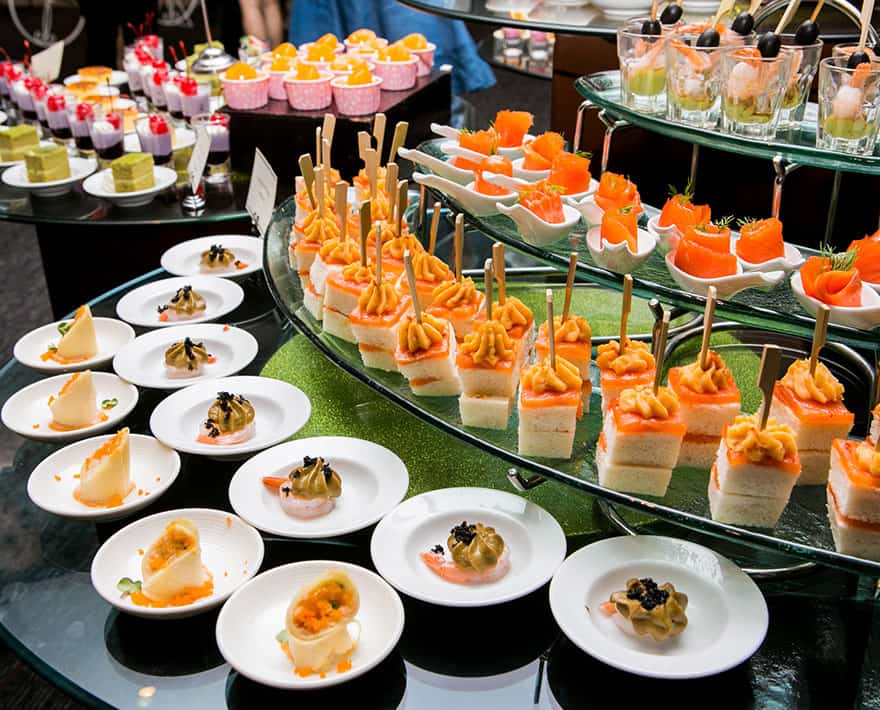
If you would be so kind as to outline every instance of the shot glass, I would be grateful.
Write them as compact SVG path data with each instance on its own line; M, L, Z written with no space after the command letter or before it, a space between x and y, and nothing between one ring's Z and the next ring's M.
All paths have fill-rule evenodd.
M697 47L695 38L689 36L680 38L673 38L668 42L666 51L667 59L666 91L667 95L667 115L671 120L701 128L714 128L718 123L720 115L721 61L724 50L719 47Z
M771 139L775 136L780 104L792 63L792 52L784 46L776 57L762 57L756 47L731 47L725 49L722 59L722 124L725 131L738 135L763 140Z
M88 122L94 118L94 109L90 104L72 101L67 104L68 115L68 119L75 146L81 157L92 157L95 153L94 145L92 141Z
M181 96L181 103L183 116L186 120L190 120L193 116L209 111L211 94L211 87L207 84L199 83L193 78L188 76L183 78L179 85Z
M172 123L170 118L160 113L156 113L139 118L135 121L135 128L142 151L152 154L155 165L167 165L171 163L172 157Z
M68 107L70 101L76 101L72 95L61 93L52 93L47 96L45 104L45 112L51 137L57 142L68 146L73 144Z
M617 31L617 47L621 76L621 99L625 105L637 111L652 114L664 114L666 110L666 58L665 54L666 38L662 36L642 34L639 29L630 29L626 26Z
M799 45L794 42L794 35L782 35L782 44L792 51L792 62L780 106L777 127L777 131L790 130L798 130L803 119L812 84L817 72L822 53L823 43L821 39L810 45Z
M98 108L88 120L89 132L94 149L98 155L100 168L109 167L110 162L122 156L124 152L124 115L120 112Z
M230 173L230 144L229 115L221 113L204 113L193 117L191 122L194 130L198 133L200 128L206 131L210 137L210 147L204 173L204 179L206 183L220 183L226 181Z
M858 44L837 44L832 47L831 57L848 57L859 48ZM869 46L865 46L864 50L872 60L872 62L876 62L880 61L880 57L878 57L876 52Z
M848 57L828 57L819 64L817 147L840 152L866 155L872 153L876 144L880 114L880 63L863 64L853 70L847 67Z

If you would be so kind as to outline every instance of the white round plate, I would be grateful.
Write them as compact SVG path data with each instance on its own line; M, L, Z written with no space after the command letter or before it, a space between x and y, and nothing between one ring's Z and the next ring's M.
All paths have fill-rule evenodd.
M119 87L127 82L128 78L125 71L117 70L113 69L111 73L111 76L109 80L110 85ZM73 74L64 78L63 82L66 87L69 84L84 80L89 81L89 79L85 79L77 74Z
M70 157L69 161L70 167L70 177L59 180L33 183L28 180L27 171L24 163L17 163L2 173L2 181L8 186L29 191L40 197L51 197L63 195L70 191L77 182L94 172L97 166L95 160L75 157Z
M154 435L165 444L179 451L217 458L233 457L238 458L273 446L291 437L307 423L311 412L311 405L307 396L299 389L285 382L267 377L249 376L234 376L199 383L173 393L157 405L150 418L150 427ZM198 443L197 438L200 425L205 420L209 408L220 390L242 395L250 401L255 411L255 432L252 438L240 444L224 446Z
M757 585L735 564L707 548L691 542L666 537L638 535L608 538L582 548L567 559L553 577L549 592L551 611L564 634L582 650L610 666L642 676L669 679L694 678L717 674L734 667L751 657L764 641L768 625L767 605ZM688 596L688 625L678 637L661 642L626 632L599 607L615 591L625 589L627 579L651 577L659 584L669 582Z
M154 166L154 186L143 190L127 192L117 192L114 188L111 169L107 169L92 174L83 181L83 188L85 192L95 197L107 200L120 207L134 207L146 205L159 193L173 186L177 180L177 172L170 168L159 166Z
M59 324L70 321L60 321L39 327L22 336L15 344L13 352L14 356L21 364L39 371L59 373L94 368L109 362L120 349L135 338L135 331L126 323L114 318L93 317L99 352L92 358L79 362L64 364L51 360L43 361L40 356L45 353L50 344L57 344L61 337L58 328Z
M194 275L192 276L168 278L146 284L127 293L118 301L116 309L120 318L134 325L146 327L167 327L213 321L235 310L244 301L244 292L238 284L232 281L211 276ZM169 302L177 290L189 284L206 300L206 309L203 315L186 321L163 321L159 319L158 307Z
M262 531L290 538L322 538L342 535L365 528L375 523L400 503L407 491L409 480L406 467L398 456L384 447L369 441L346 437L314 437L291 441L274 447L248 460L234 475L229 485L229 498L233 508L239 516ZM335 507L328 514L312 519L300 519L286 514L281 507L278 494L271 492L261 481L266 475L285 476L295 467L301 465L304 456L323 457L339 474L342 480L342 495L335 500Z
M198 614L220 605L238 588L254 576L262 563L265 545L257 531L233 514L213 509L192 508L166 511L137 520L111 536L97 551L91 565L91 581L98 594L117 609L138 616L157 619L180 618ZM213 575L214 590L212 594L186 606L158 608L138 606L132 603L128 595L123 596L117 588L118 581L125 576L133 580L142 580L141 562L143 558L138 550L147 550L170 522L179 518L187 518L199 529L202 563Z
M481 607L511 601L534 591L550 579L564 558L566 550L565 535L555 518L542 508L522 497L502 491L483 488L460 487L430 491L406 500L380 521L372 535L371 556L377 571L398 590L419 600L444 606L461 607ZM500 579L493 583L478 585L459 585L445 581L428 569L418 555L438 544L445 546L450 529L464 521L492 526L504 538L510 557L510 570Z
M173 275L185 276L198 274L230 278L240 277L262 269L263 240L257 237L227 234L202 237L179 243L165 251L161 258L161 267ZM202 252L207 251L213 245L221 245L232 251L236 258L248 266L239 269L234 265L228 268L201 272L200 261Z
M366 673L387 657L397 644L404 626L404 609L398 594L378 575L359 566L343 562L315 560L289 564L264 572L238 590L223 607L217 619L216 639L219 650L227 662L242 675L256 682L277 688L295 690L310 690L344 683ZM360 625L357 647L350 657L352 668L342 674L330 669L322 679L317 673L304 678L296 675L291 661L281 649L275 637L285 626L286 610L298 590L328 570L336 568L346 572L359 591L360 607L355 619Z
M116 399L118 403L110 409L101 409L108 419L86 427L69 431L55 431L49 427L53 418L47 402L50 396L56 395L71 375L64 374L43 379L18 391L4 403L0 417L7 428L27 438L52 442L73 441L111 429L116 429L138 402L138 389L112 373L92 372L99 406L103 400Z
M172 144L172 152L194 147L196 140L195 132L189 128L179 127L174 129L175 131ZM136 131L125 133L124 138L123 147L125 152L141 152L141 147L140 142Z
M191 325L185 324L149 332L138 337L119 351L113 359L113 368L119 376L137 386L158 389L179 389L207 380L233 375L249 365L258 352L258 343L250 333L239 328L217 324L200 323ZM163 354L172 343L182 341L189 336L195 342L203 342L207 351L217 360L213 363L204 365L201 375L185 378L174 378L167 376Z
M79 484L78 476L83 462L113 436L109 435L94 437L71 444L52 454L41 462L29 477L27 487L28 497L41 509L64 517L108 521L125 517L158 499L176 479L180 468L180 458L177 452L164 446L153 437L139 434L130 434L131 465L130 470L131 480L135 487L125 498L120 506L109 508L88 506L74 498L74 491Z
M0 168L4 168L16 165L23 164L25 160L21 160L7 161L0 161ZM55 145L53 141L45 140L41 140L39 143L40 146L48 146Z

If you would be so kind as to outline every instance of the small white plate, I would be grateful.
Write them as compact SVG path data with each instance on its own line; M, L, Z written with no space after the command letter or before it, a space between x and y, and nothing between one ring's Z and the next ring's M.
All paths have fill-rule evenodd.
M189 325L185 324L153 331L143 334L120 350L113 359L113 368L119 376L137 386L158 389L179 389L207 380L234 375L251 363L258 351L258 343L250 333L239 328L217 324L202 323ZM173 342L182 342L188 336L195 342L203 342L208 353L216 358L216 362L204 365L202 374L189 378L172 378L167 375L164 360L165 351Z
M564 219L561 223L551 223L547 222L520 204L507 206L499 202L496 206L499 212L509 217L516 224L522 238L527 243L538 246L545 246L559 241L569 235L580 220L580 215L576 209L566 204L562 204Z
M63 195L70 191L76 183L93 173L97 166L95 160L75 157L70 157L69 162L71 175L67 178L58 180L32 183L28 180L27 171L24 163L17 163L2 173L2 181L8 186L28 191L39 197L54 197Z
M322 538L342 535L363 529L375 523L400 503L407 491L409 479L406 467L399 457L384 447L369 441L346 437L314 437L291 441L274 447L253 457L237 470L229 485L229 501L239 516L262 531L290 538ZM295 467L301 465L304 456L323 457L339 474L342 481L342 495L336 499L333 510L319 518L301 519L286 514L281 507L278 494L269 491L261 481L266 475L285 476Z
M748 288L772 286L780 282L785 276L785 271L777 271L765 272L759 271L745 272L737 260L737 274L712 278L702 278L694 276L678 268L674 262L675 250L665 255L665 263L674 281L684 290L697 295L706 296L710 285L715 285L718 299L728 298Z
M168 278L146 284L127 293L118 301L116 310L120 318L134 325L155 328L190 324L213 321L235 310L244 301L244 293L241 287L233 281L212 276L200 275ZM158 307L168 303L177 291L185 285L189 285L206 300L206 308L203 315L184 321L163 321L159 319Z
M117 319L101 317L94 317L93 319L98 347L98 353L92 358L76 363L62 364L52 360L43 361L40 356L45 353L50 344L57 344L61 337L58 326L69 321L60 321L42 326L27 333L16 342L13 352L15 358L22 364L35 370L58 373L95 368L109 362L120 349L135 338L135 330L127 324Z
M795 245L785 242L784 245L784 256L779 258L772 259L761 263L755 263L749 262L737 256L738 261L746 271L762 271L766 272L779 270L786 271L791 271L801 266L805 260L801 253ZM731 250L736 256L736 243L739 235L732 235L731 242Z
M497 203L512 204L518 200L518 194L513 192L504 196L490 196L476 192L473 188L473 181L467 185L462 185L434 174L426 174L415 172L411 175L415 182L440 191L457 201L466 211L475 216L486 216L498 213Z
M224 606L218 617L216 627L216 641L221 654L234 669L251 680L272 687L291 690L310 690L344 683L365 673L385 659L396 646L404 627L404 609L398 594L376 574L356 565L335 561L311 560L284 565L262 573L235 593ZM291 661L281 649L275 636L285 628L286 610L298 591L329 569L340 569L349 575L359 592L360 608L355 618L360 626L357 645L351 657L351 669L342 673L330 669L322 679L317 673L303 678L295 674Z
M25 163L23 159L22 160L6 161L0 161L0 168L4 168L17 165ZM55 145L53 141L45 140L41 140L39 143L40 146L48 146Z
M117 192L113 186L112 172L110 168L94 173L85 179L83 183L83 188L85 192L95 197L107 200L113 204L122 207L136 207L145 205L152 201L157 194L173 186L177 180L177 172L172 169L160 166L154 166L154 186L143 190L127 192Z
M522 597L539 588L550 579L564 558L566 550L566 538L558 522L544 509L524 498L504 491L482 488L461 487L435 490L407 499L380 521L372 535L371 556L377 571L399 591L424 602L453 607L480 607L503 603ZM510 557L510 570L496 582L479 585L461 585L445 581L428 569L419 556L439 543L445 547L451 529L464 521L492 526L504 538Z
M228 278L241 277L262 269L263 240L254 236L225 234L202 237L179 243L164 252L161 258L161 267L173 275L186 276L195 274ZM234 265L226 269L219 269L203 272L200 268L200 260L202 252L207 251L213 245L221 245L231 250L237 259L248 266L239 269Z
M400 148L397 153L402 157L420 166L426 167L438 175L452 181L462 185L466 185L474 180L474 175L473 171L461 169L453 165L451 161L445 161L441 159L430 155L416 149L412 149Z
M196 136L194 131L190 128L176 127L172 145L172 152L194 147L196 140ZM125 152L139 152L142 150L138 136L136 131L125 133L123 147Z
M586 238L587 246L594 261L600 266L616 273L623 274L629 273L637 268L649 257L656 247L656 240L653 234L641 228L637 229L638 248L636 253L632 252L626 242L615 244L603 243L601 239L601 226L594 226L588 232Z
M667 537L638 535L607 538L582 548L565 560L554 576L550 586L549 599L552 613L563 633L580 649L604 663L627 672L648 677L668 679L696 678L717 674L734 667L751 657L763 643L768 627L768 612L766 602L756 584L732 562L709 549L691 542ZM613 592L625 589L628 578L652 577L659 585L668 582L688 597L688 625L678 637L661 642L627 633L599 607Z
M110 85L117 87L127 83L128 79L126 71L116 70L112 70L109 81ZM74 74L64 78L63 82L65 86L80 81L93 81L90 79L84 78L77 74Z
M218 458L240 458L275 445L291 437L304 426L310 417L311 405L307 396L299 389L285 382L267 377L249 376L234 376L199 383L173 393L157 405L150 416L150 428L157 439L178 451ZM207 416L209 408L221 390L241 395L250 401L255 411L255 432L252 438L240 444L222 446L198 443L197 439L200 426Z
M863 305L859 307L846 307L830 305L829 322L863 330L871 330L880 326L880 294L866 283L862 283L861 298ZM821 302L804 292L800 272L792 274L790 282L793 293L802 307L812 316L816 316Z
M101 409L108 419L86 427L68 431L56 431L50 428L52 417L48 404L49 397L56 395L71 375L64 374L43 379L18 391L4 403L0 417L7 428L24 437L37 440L58 442L73 441L111 429L116 429L138 402L138 389L112 373L92 372L99 408L103 400L117 399L117 404L110 409Z
M41 462L29 477L27 487L28 497L40 508L54 514L72 518L107 521L123 518L155 501L168 489L177 477L180 469L180 458L177 452L164 446L153 437L139 434L129 434L131 456L130 475L135 488L126 496L121 505L113 508L93 507L80 502L72 495L79 484L78 474L84 461L113 435L94 437L71 444L52 454Z
M97 551L91 565L91 581L98 594L111 605L124 612L138 616L156 619L184 618L204 612L221 604L236 590L256 574L263 560L264 544L258 532L232 513L212 509L192 508L166 511L137 520L111 536ZM147 550L171 521L185 517L199 529L202 563L213 576L214 590L212 594L186 606L158 608L138 606L116 588L122 577L142 581L141 563L143 558L138 550Z

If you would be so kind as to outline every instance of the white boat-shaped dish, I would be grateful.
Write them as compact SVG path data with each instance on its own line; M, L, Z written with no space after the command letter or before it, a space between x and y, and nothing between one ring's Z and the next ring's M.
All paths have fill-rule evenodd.
M264 544L258 532L232 513L214 509L192 508L171 510L139 519L115 533L97 551L91 565L91 582L97 593L107 602L123 612L156 620L189 617L219 606L236 590L256 574L263 560ZM142 580L141 562L143 558L139 551L147 550L169 523L178 518L188 519L198 528L202 562L213 576L214 589L212 594L185 606L172 606L159 608L134 605L128 595L122 595L116 585L124 577L134 580Z
M216 622L216 642L222 656L240 674L260 684L287 690L311 690L348 682L372 669L390 654L398 643L404 627L404 608L399 596L389 584L376 574L359 566L344 562L325 560L309 560L280 566L263 573L240 588L223 607ZM359 626L356 648L351 655L351 668L341 673L332 668L329 672L301 677L295 673L293 665L276 640L276 636L285 626L286 609L299 590L329 569L339 569L348 574L359 592L360 607L355 619ZM338 701L325 702L329 710L351 704ZM297 705L296 698L290 697L292 704Z
M637 231L638 249L636 253L632 253L627 242L616 244L603 243L600 234L601 226L593 226L587 233L586 238L587 246L594 261L601 267L620 274L629 273L637 268L649 257L656 247L656 238L649 232L639 227Z
M717 674L743 663L757 651L766 636L769 618L766 602L758 586L734 563L709 549L692 542L659 536L638 535L608 538L583 547L565 560L554 576L549 589L549 601L552 614L564 634L580 649L602 662L629 673L653 678L674 679L696 678ZM625 589L627 580L648 576L660 584L669 582L688 596L688 626L680 635L662 642L625 631L618 623L619 614L609 615L600 609L614 591Z
M858 307L848 307L829 305L830 312L829 321L836 324L864 330L871 330L880 326L880 294L866 283L862 283L861 298L863 305ZM816 316L822 302L805 293L800 272L792 274L790 282L793 293L802 307L812 316Z
M532 170L523 168L524 156L514 159L512 162L514 176L528 182L537 182L548 178L550 174L550 170Z
M462 169L455 166L449 161L445 161L416 149L412 149L400 148L397 153L402 157L420 166L427 168L436 174L447 179L462 185L466 185L474 180L474 172Z
M244 301L244 290L233 280L198 274L184 277L174 277L148 283L127 293L118 301L116 310L120 318L133 325L152 328L191 324L215 320L235 310ZM164 321L159 319L158 307L169 302L178 290L189 285L206 300L206 308L203 314L188 320Z
M547 222L520 204L507 206L499 202L496 206L499 212L507 216L515 222L524 241L535 246L542 246L552 244L566 237L573 230L580 220L580 215L575 209L566 204L562 205L564 217L563 223L551 223Z
M691 293L706 297L709 286L715 285L718 299L726 299L748 288L772 286L778 284L785 276L785 271L775 271L767 272L757 271L745 272L737 261L737 273L732 275L712 278L701 278L691 275L677 267L674 263L675 252L671 252L665 255L666 265L672 277L680 288Z
M648 219L648 230L654 234L657 238L659 251L664 255L676 249L678 241L681 235L680 231L676 225L662 226L658 226L659 214Z
M61 196L69 192L79 182L95 171L97 167L96 162L91 159L73 157L69 159L70 169L70 176L64 179L42 182L29 182L25 163L18 163L3 172L2 181L7 185L14 188L25 190L38 197L44 198Z
M135 330L125 322L114 318L94 317L93 319L98 347L98 353L93 357L82 361L70 363L60 363L50 359L44 361L41 357L50 344L57 344L61 337L58 327L62 323L69 323L71 320L59 321L45 325L31 331L23 336L16 342L13 352L14 356L21 364L36 370L52 373L69 372L99 367L110 361L119 350L135 338Z
M154 186L143 190L127 192L117 192L113 184L112 172L109 168L90 175L83 182L83 190L94 197L104 199L119 207L136 207L145 205L152 201L156 195L173 186L177 180L177 172L172 169L160 166L154 166Z
M223 278L238 278L262 270L263 241L257 237L246 235L222 234L202 237L179 243L164 252L160 261L162 267L172 275L181 276L197 275L216 276ZM232 251L238 261L244 265L241 269L234 265L224 269L202 270L200 265L201 253L210 249L212 245L221 245Z
M57 431L51 428L52 416L48 403L49 396L55 396L71 375L65 374L42 379L18 391L5 402L0 413L0 418L7 428L24 437L37 440L54 442L73 441L119 427L124 419L136 406L139 395L137 388L111 373L93 372L92 376L97 393L97 401L100 411L108 418L88 426L73 430ZM102 406L106 401L107 407Z
M415 172L411 175L414 181L427 187L438 190L455 200L468 212L475 216L485 216L499 213L496 204L511 205L517 201L518 196L515 192L505 196L492 196L480 194L473 189L473 182L467 185L461 185L438 175Z
M795 245L784 242L784 257L772 259L761 263L755 263L749 262L737 256L739 262L745 271L761 271L765 272L778 270L787 271L791 271L801 266L805 261L800 251ZM739 236L732 233L731 240L731 250L736 256L736 242Z
M165 446L153 437L139 434L130 434L129 439L131 455L130 477L134 487L118 506L112 507L89 506L74 498L74 490L79 486L79 472L84 461L114 435L109 435L90 438L71 444L43 459L30 475L27 486L28 496L39 508L60 516L81 519L108 521L123 518L157 500L171 485L176 479L180 469L180 458L177 452Z

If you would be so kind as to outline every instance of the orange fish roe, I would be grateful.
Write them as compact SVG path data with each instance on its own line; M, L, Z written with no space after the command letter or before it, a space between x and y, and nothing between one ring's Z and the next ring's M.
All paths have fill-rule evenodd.
M61 476L56 474L55 476L54 474L54 479L57 481L61 481Z
M142 496L144 492L142 488L141 490L140 487L137 492L138 496Z
M40 428L40 424L33 424L32 427L34 429L38 429Z
M125 496L114 496L108 500L102 501L89 501L82 499L79 486L76 487L73 493L73 497L80 503L89 507L102 508L113 508L121 506L124 502L124 498L128 496L135 487L133 482Z
M338 622L351 608L353 600L350 591L339 592L336 585L323 585L313 591L299 602L293 614L293 621L296 626L305 630L310 633L318 633Z
M230 330L230 327L227 323L223 328L223 332L226 332Z
M137 552L141 557L144 553L144 549L143 548L139 548Z
M347 671L352 668L352 664L350 658L344 658L339 661L336 669L337 673L342 673Z
M73 478L76 479L80 479L81 475L78 473L76 474L74 474Z
M214 589L213 579L210 575L205 583L197 587L186 588L166 602L160 602L151 599L139 591L135 592L130 595L131 600L134 605L155 608L161 608L185 606L193 603L212 594Z
M227 526L231 526L232 524L232 518L227 516L226 518L226 522Z
M161 481L161 477L157 476L155 479L155 480L157 483Z

